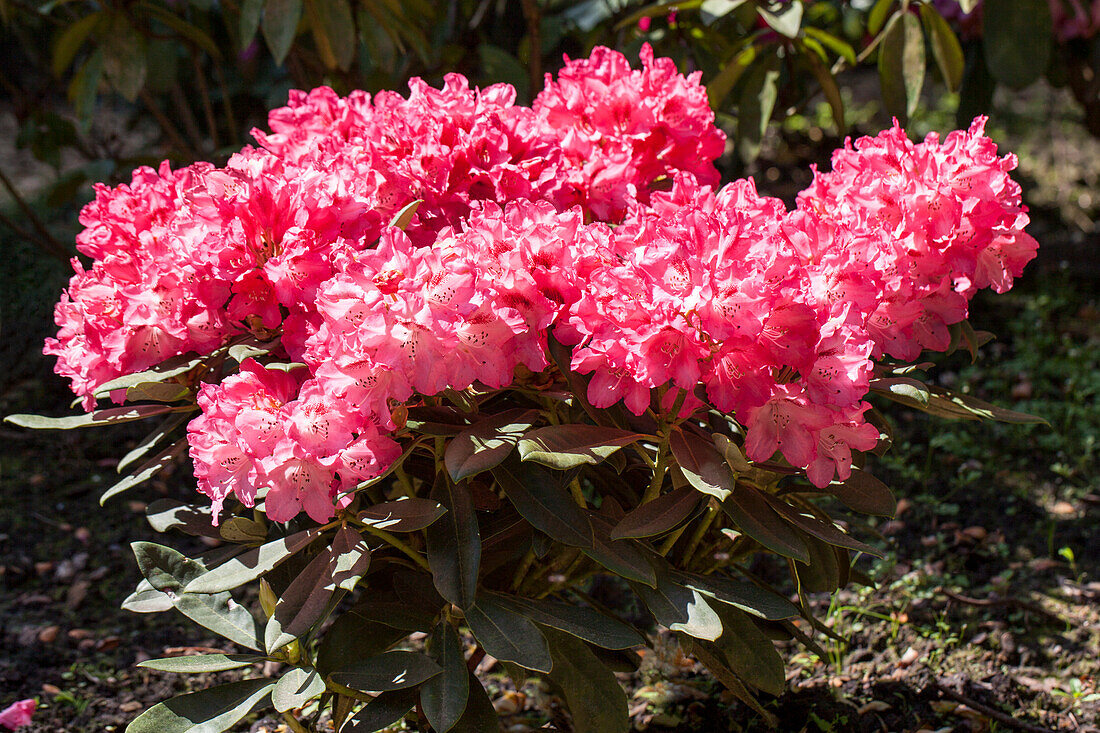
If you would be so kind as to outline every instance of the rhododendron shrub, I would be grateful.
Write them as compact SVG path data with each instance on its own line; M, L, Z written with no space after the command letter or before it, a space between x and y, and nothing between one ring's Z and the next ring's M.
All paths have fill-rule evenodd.
M894 498L867 470L867 454L887 448L890 430L871 396L957 419L1035 420L917 380L923 351L976 350L985 337L967 324L968 302L978 289L1007 290L1035 253L1010 156L999 156L978 118L970 128L913 144L899 126L846 145L789 209L743 180L719 187L714 161L724 146L700 84L645 48L637 70L619 53L602 48L572 62L525 108L505 84L478 91L453 74L439 90L413 79L408 96L297 92L225 167L138 169L130 185L100 188L83 213L76 272L56 309L58 336L46 343L88 414L56 419L16 415L13 422L33 427L96 425L159 416L165 421L122 460L133 471L104 497L129 489L188 451L202 503L157 500L148 507L153 527L210 537L222 545L194 559L152 542L134 545L144 580L123 606L142 613L174 608L249 652L151 660L151 669L196 673L281 662L276 678L250 678L155 706L132 722L132 731L226 729L269 701L293 729L378 730L412 710L436 731L496 729L495 711L470 671L485 654L548 679L566 700L577 731L625 731L628 703L606 661L634 663L647 637L591 595L593 575L618 576L654 618L739 698L768 718L754 695L782 691L782 663L768 638L813 641L794 623L802 591L832 591L854 579L851 552L875 552L847 531L846 512L892 515ZM239 606L229 591L258 582L259 607ZM413 631L427 641L396 648Z

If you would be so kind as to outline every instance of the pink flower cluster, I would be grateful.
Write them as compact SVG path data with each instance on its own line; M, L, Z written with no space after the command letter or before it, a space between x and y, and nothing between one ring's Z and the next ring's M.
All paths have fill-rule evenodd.
M879 435L863 418L874 359L889 355L910 360L923 348L946 348L947 326L965 318L968 298L981 286L1005 290L1035 252L1017 187L1008 177L1015 158L1000 158L980 126L913 145L898 127L837 152L831 173L819 174L792 212L741 180L717 190L716 159L725 144L696 76L684 77L646 47L638 71L608 48L568 64L529 107L516 106L508 85L473 91L461 76L450 75L441 91L413 79L408 99L392 93L339 97L326 88L292 95L289 105L270 114L271 133L255 132L260 148L246 148L220 169L201 163L178 171L140 169L129 186L101 189L82 215L81 251L96 261L87 272L80 265L57 309L59 336L45 347L91 409L98 385L188 350L206 354L241 334L280 339L281 350L199 390L200 415L187 428L198 486L219 508L230 495L250 506L262 498L268 517L283 522L301 511L325 521L353 487L385 471L399 455L397 407L448 390L508 388L518 365L537 373L548 368L548 334L573 347L571 369L590 377L588 399L599 408L622 401L633 414L665 409L682 393L684 416L708 402L746 426L746 453L757 462L781 455L818 486L850 476L852 452L872 449ZM404 230L386 225L397 212L420 201Z

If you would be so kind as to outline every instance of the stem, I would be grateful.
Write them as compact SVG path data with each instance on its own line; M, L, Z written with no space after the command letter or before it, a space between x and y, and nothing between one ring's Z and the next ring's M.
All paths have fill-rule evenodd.
M710 528L719 511L713 501L708 504L707 511L707 515L699 523L696 529L683 553L683 559L688 563L693 562L693 554L702 540L706 533Z
M534 550L528 550L516 571L514 575L511 587L514 592L519 589L527 573L534 561L536 557Z
M687 525L684 525L668 535L664 540L658 550L659 554L666 557L669 552L686 530Z
M415 491L411 482L402 465L397 465L394 470L394 473L398 480L405 494L410 498L415 498Z
M637 443L632 443L631 448L640 455L648 467L652 469L655 468L655 463L652 457L650 457L645 449Z
M292 712L288 711L281 714L284 721L293 733L309 733L309 730L302 725L291 713Z
M413 549L407 544L393 535L383 530L378 529L357 519L351 519L350 521L357 526L376 536L384 541L407 556L423 569L431 573L430 568L425 558L418 552Z
M680 422L678 415L686 399L687 393L685 389L681 388L668 415L670 421L674 424L676 424Z
M570 484L570 491L575 502L582 508L587 508L587 502L585 498L578 478L574 478Z
M668 446L668 441L667 437L662 436L661 441L658 446L658 455L656 463L654 467L654 474L650 484L643 496L641 503L648 503L659 496L667 468Z
M371 696L356 690L344 686L334 682L327 678L325 682L328 689L339 694L363 702L368 703L375 698Z

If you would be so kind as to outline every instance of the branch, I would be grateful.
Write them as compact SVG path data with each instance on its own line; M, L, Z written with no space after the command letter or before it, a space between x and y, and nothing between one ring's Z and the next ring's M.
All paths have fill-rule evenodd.
M528 65L530 85L530 94L532 98L536 95L540 85L543 81L541 41L541 15L536 0L522 0L523 11L527 24L529 43L529 60Z
M38 233L39 237L36 241L43 249L67 262L72 254L63 244L52 235L41 220L23 198L0 168L0 181L11 196L20 210L31 224L34 230ZM19 233L19 228L5 218L5 222Z

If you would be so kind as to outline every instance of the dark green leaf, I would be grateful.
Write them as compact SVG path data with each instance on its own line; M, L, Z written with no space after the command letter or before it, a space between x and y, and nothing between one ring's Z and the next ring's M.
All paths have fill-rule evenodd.
M1045 0L985 0L982 15L982 28L983 44L987 66L994 79L1016 89L1025 87L1037 80L1047 71L1052 55L1052 18L1050 4Z
M872 390L880 393L894 395L917 402L926 407L931 396L928 386L916 379L908 377L889 377L887 378L879 378L872 380L870 386Z
M263 523L244 517L237 516L221 523L218 528L218 532L222 539L230 542L248 544L261 543L267 538L267 528Z
M566 632L597 646L608 649L628 649L645 643L645 639L634 629L625 623L590 608L567 603L556 602L543 599L537 600L482 591L482 595L491 594L497 602L540 624Z
M427 527L445 514L447 510L436 501L422 498L411 498L385 502L370 507L360 512L358 518L370 526L389 532L413 532Z
M747 705L762 718L770 729L778 729L778 718L770 712L764 709L742 682L727 666L715 644L706 643L696 640L691 640L690 647L692 655L721 683L736 697Z
M925 71L925 49L920 20L915 15L900 9L889 22L879 49L878 66L883 102L888 113L897 117L904 124L916 109L923 83Z
M173 608L172 598L166 593L155 589L147 580L143 579L134 591L121 604L122 609L138 613L156 613L166 611Z
M449 442L445 452L444 461L451 478L456 482L493 468L509 455L520 438L533 424L539 414L534 410L512 409L478 422L465 429Z
M388 625L362 613L359 605L339 616L333 624L326 630L318 650L315 666L322 675L326 676L335 670L347 666L356 660L375 656L382 653L399 640L408 636L408 630Z
M273 706L277 712L284 712L299 708L304 707L309 700L318 696L326 691L326 685L317 672L313 668L295 667L288 671L279 679L271 693Z
M594 514L590 516L593 529L593 545L589 548L581 548L585 554L608 569L628 580L632 580L654 588L656 582L656 576L652 566L634 540L611 540L609 534L614 526L603 517Z
M318 48L330 68L348 69L354 57L357 43L356 30L348 0L309 0L310 18Z
M371 700L340 728L341 733L374 733L390 726L399 720L415 706L418 698L418 693L416 689L402 689L383 692Z
M233 558L192 581L185 590L190 593L214 593L232 589L258 578L306 547L322 533L319 529L311 529L269 542Z
M799 533L775 513L758 490L739 484L727 500L722 504L722 508L730 517L741 532L768 548L784 556L808 562L809 556L802 538Z
M443 673L426 681L420 691L421 708L432 727L437 733L446 733L460 720L466 708L470 691L469 680L462 645L454 627L446 621L441 621L433 633L430 649L431 655L443 669Z
M423 199L417 199L406 205L396 213L390 221L389 226L404 230L408 227L419 207L423 203Z
M874 548L859 541L843 532L832 523L820 519L807 512L797 509L781 499L762 492L762 495L780 516L804 532L834 546L843 547L882 558L882 553Z
M778 2L769 6L759 5L757 10L761 18L775 31L788 38L796 38L801 26L803 11L801 0L792 0L788 2Z
M585 644L574 637L552 629L545 630L554 666L549 676L550 681L562 691L573 720L574 729L579 732L606 733L626 733L629 729L627 696L615 676Z
M270 51L277 65L281 66L289 51L296 35L303 8L303 0L266 0L261 25L264 37Z
M111 17L107 32L111 42L102 45L105 50L104 59L104 70L106 77L116 91L128 101L135 101L145 82L147 71L146 40L122 13L114 13Z
M676 528L694 512L703 499L699 492L691 487L684 487L658 497L637 507L622 518L610 533L610 539L635 538L648 537L662 534Z
M136 405L102 409L85 414L54 418L35 415L16 414L5 417L4 421L22 427L34 429L69 429L113 425L142 419L171 412L192 411L197 408L170 407L165 405Z
M712 437L716 448L723 456L730 467L737 474L748 473L756 469L747 461L741 448L726 436L716 432Z
M240 47L242 51L250 46L258 30L264 3L264 0L243 0L241 4L239 28L240 38Z
M467 484L456 484L441 475L431 493L431 499L437 502L448 511L445 515L426 529L426 545L428 562L432 572L434 585L442 597L463 609L469 608L474 602L481 559L481 543L477 519Z
M191 580L206 571L200 562L188 558L175 550L152 542L139 541L131 544L139 569L155 590L177 593Z
M673 574L663 567L657 574L657 584L655 589L636 583L632 586L659 623L674 631L681 631L693 637L713 641L722 633L721 621L700 592L687 587L678 582Z
M155 531L163 533L171 529L178 529L188 534L198 536L219 537L218 529L212 525L212 511L209 505L188 505L173 499L157 499L146 507L146 518Z
M853 467L851 476L843 482L833 482L825 489L852 509L862 513L890 517L894 516L897 503L889 488L875 477L863 470Z
M949 393L945 392L941 395L936 395L946 401L958 406L980 419L1016 424L1037 424L1050 425L1047 421L1041 417L1007 409L995 405L965 394Z
M545 638L534 622L501 604L493 594L479 594L476 603L465 612L466 621L472 633L486 652L499 660L513 662L525 668L545 673L550 671L552 662Z
M530 80L525 66L513 55L501 47L487 43L482 43L477 47L478 57L486 79L508 83L515 87L518 96L522 99L527 98L530 93Z
M479 681L472 671L467 671L468 686L470 692L468 701L462 717L451 730L451 733L485 733L489 731L499 730L499 717L488 695Z
M568 476L561 472L555 472L538 465L522 462L513 456L493 469L493 476L515 508L531 525L558 541L568 545L585 548L592 546L592 529L587 514L574 501L566 485Z
M174 600L176 609L198 624L242 646L253 649L260 649L260 630L255 619L247 609L234 601L228 592L213 594L193 594L184 592Z
M774 47L761 51L761 57L754 61L746 73L741 83L739 102L737 135L739 152L743 161L751 161L757 157L763 137L766 131L778 97L778 83L781 72L781 61Z
M294 579L280 596L265 629L265 644L270 654L302 635L321 619L334 593L339 589L350 591L369 566L370 553L364 538L348 526L344 526L336 534L330 547L313 559Z
M100 83L103 75L104 59L104 53L102 48L96 48L79 68L73 77L67 89L67 96L82 126L87 128L94 109ZM82 427L82 425L64 427Z
M809 553L809 564L795 563L794 567L799 583L804 590L811 592L831 592L839 588L841 575L838 559L833 547L812 537L804 537Z
M745 3L747 0L703 0L700 6L700 14L704 24L709 26L721 18L727 15Z
M893 7L895 0L877 0L868 15L868 23L867 27L868 33L874 36L880 32L890 16L888 11Z
M815 78L816 78L829 105L839 134L843 134L846 127L843 99L836 81L831 72L819 58L813 54L806 54L805 57Z
M187 413L171 416L153 431L146 435L141 442L126 454L119 462L116 468L116 472L120 473L126 468L147 454L154 448L168 435L189 418Z
M181 453L186 449L187 443L186 439L181 439L161 452L137 469L131 475L127 476L112 486L100 496L99 502L101 506L109 499L144 482L166 467L173 464Z
M275 683L265 679L252 679L227 684L179 696L158 704L147 710L127 726L126 733L221 733L239 722L268 696Z
M736 53L723 67L719 73L713 78L707 86L707 92L710 103L713 108L718 108L736 85L744 73L756 58L757 50L755 46L750 44Z
M747 582L732 579L717 574L703 575L674 572L672 577L685 586L728 604L765 619L774 620L789 618L798 615L798 609L785 598L777 593Z
M193 594L182 591L183 587L204 572L204 565L169 548L146 542L134 542L132 546L140 569L153 588L166 594L176 609L197 623L243 646L254 649L259 649L259 631L255 619L248 610L234 601L228 592L213 594Z
M55 76L61 77L72 62L80 48L98 24L106 21L107 17L105 11L96 11L66 26L54 44L51 62L51 67Z
M127 388L125 401L130 403L146 401L170 403L182 400L190 394L190 388L177 382L146 382Z
M963 52L958 39L948 23L931 3L922 3L919 7L922 22L932 47L934 57L949 91L957 91L961 85L965 64Z
M724 458L715 447L713 442L702 437L691 431L683 431L678 428L673 430L670 436L670 446L672 453L685 477L692 487L721 501L725 500L733 489L736 478Z
M814 39L831 50L846 61L851 66L855 66L857 62L856 52L848 42L821 29L813 26L806 26L802 29L807 37Z
M722 622L723 631L716 644L723 654L731 669L741 678L764 692L777 696L781 694L785 686L785 666L773 643L755 623L744 613L729 605L720 604L714 607Z
M204 655L188 655L146 660L135 666L154 670L178 673L200 673L224 671L247 666L264 661L265 657L253 655L202 654Z
M567 424L544 427L526 433L518 444L519 455L523 461L532 461L561 471L587 464L597 464L625 446L643 438L641 434L606 427L577 424Z
M216 43L203 31L165 8L150 2L142 2L135 6L137 10L154 18L164 24L195 45L216 59L221 59L221 52ZM150 63L150 72L156 71Z
M398 650L388 652L372 657L355 661L329 675L334 682L357 691L368 692L380 692L414 687L435 676L442 673L443 669L433 660L425 654L415 652Z

